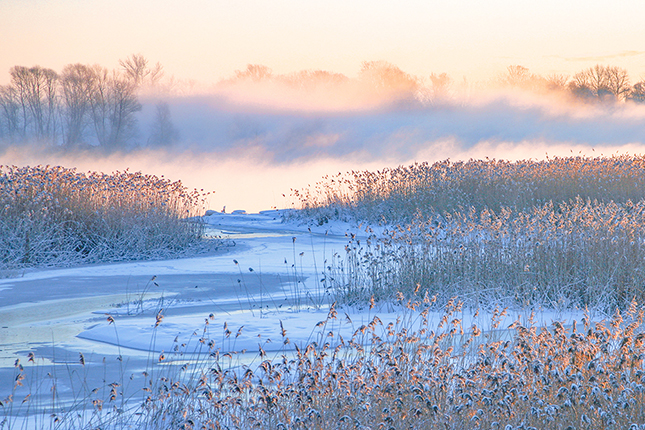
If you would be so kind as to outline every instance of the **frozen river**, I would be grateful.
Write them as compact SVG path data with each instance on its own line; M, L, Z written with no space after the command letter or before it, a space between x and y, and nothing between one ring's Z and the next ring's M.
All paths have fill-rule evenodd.
M0 401L13 393L15 402L30 393L29 401L46 410L53 382L46 376L57 374L56 389L62 403L75 397L73 383L101 386L123 377L123 371L134 379L163 353L169 363L173 361L173 348L178 342L189 343L196 330L202 334L206 320L218 339L224 331L224 323L238 334L234 343L216 345L220 351L252 349L255 353L261 344L271 352L271 339L281 337L280 321L286 323L293 338L307 340L315 323L327 314L328 296L318 282L326 256L344 250L346 224L313 228L295 223L284 223L278 211L250 215L215 214L205 218L209 224L208 233L222 238L223 244L217 251L191 258L159 261L131 262L58 269L28 271L15 277L0 280ZM25 379L22 386L16 387L16 359L24 368ZM157 325L158 315L163 316L163 322ZM36 358L29 361L30 353Z

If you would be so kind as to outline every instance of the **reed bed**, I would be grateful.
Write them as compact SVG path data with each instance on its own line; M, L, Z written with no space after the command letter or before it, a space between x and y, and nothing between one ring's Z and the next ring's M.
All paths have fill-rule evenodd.
M472 160L465 162L442 161L433 164L421 163L376 171L354 171L327 177L310 188L292 191L304 215L323 221L338 218L349 218L376 223L395 223L408 222L420 216L427 218L437 213L469 210L472 206L477 210L488 209L499 211L503 206L521 210L553 202L555 206L579 197L605 203L611 201L621 203L645 199L645 155L623 155L610 157L556 157L541 161L525 160L514 162L499 160Z
M579 199L556 206L552 203L520 212L505 208L498 212L487 209L432 216L428 219L418 219L385 232L383 236L371 235L366 241L351 237L344 255L335 255L327 268L324 281L338 293L338 298L351 302L364 302L374 297L378 300L389 300L397 290L409 296L415 291L428 292L445 300L456 295L475 307L488 303L502 303L519 308L539 306L562 309L588 306L606 312L618 308L624 309L633 299L645 302L645 202L603 203Z
M338 300L366 302L372 296L386 301L401 291L409 297L413 291L429 292L445 299L456 295L475 307L487 303L503 303L513 306L581 307L588 306L608 312L628 305L633 298L644 303L645 267L645 156L625 156L604 158L571 157L532 161L505 162L496 160L426 163L375 172L359 172L328 178L312 189L296 193L302 199L302 214L320 224L334 218L344 218L390 225L383 237L372 236L362 242L354 237L350 238L345 255L336 255L328 265L325 281L339 293Z
M59 166L42 166L30 167L0 166L0 270L12 270L32 267L53 266L138 259L171 257L199 243L204 228L199 222L189 222L203 207L203 193L187 190L181 183L140 173L116 172L110 175L96 172L82 173Z
M61 406L57 392L63 381L45 379L34 363L16 364L12 396L0 400L0 429L28 428L29 411L39 410L34 427L65 429L445 429L563 429L645 429L645 311L643 265L645 200L641 194L643 158L626 156L603 159L576 158L514 163L491 161L437 164L436 179L420 180L416 173L435 169L425 164L367 175L364 171L352 179L328 178L315 199L312 191L302 191L303 213L321 224L335 216L388 223L386 234L351 235L343 254L325 262L324 287L335 287L338 300L372 307L379 299L402 311L398 322L386 325L370 310L369 323L358 325L333 305L308 344L290 341L288 327L271 343L284 346L277 352L265 352L266 343L246 355L224 352L219 347L236 336L227 326L216 336L208 319L203 330L194 332L195 346L178 344L170 352L151 353L148 368L139 376L130 375L120 360L120 379L89 384L89 371L108 373L100 366L89 366L82 355L77 364L68 364L70 378L77 378L74 404ZM507 307L596 308L612 316L600 321L589 317L538 325L532 313L502 327ZM464 307L489 309L492 319L484 325L476 314L466 324ZM354 335L343 339L338 330L344 324L350 324ZM51 403L40 402L39 391L50 391ZM163 323L163 312L158 310L155 327ZM107 324L119 324L110 316Z
M333 332L341 320L333 305L314 342L297 346L294 353L283 352L270 359L260 345L255 364L234 367L232 354L220 354L217 346L221 336L208 337L206 328L199 339L200 360L190 360L181 353L161 354L144 373L140 394L123 401L123 382L106 381L100 387L84 384L75 404L64 409L44 409L39 428L166 429L458 429L642 429L645 418L645 355L644 310L634 302L622 313L618 311L609 319L595 322L587 315L579 321L556 321L548 326L536 326L533 315L519 318L508 327L499 327L506 310L495 309L488 327L464 326L461 316L463 303L451 299L433 326L434 302L426 298L400 302L407 308L398 321L385 326L376 315L369 324L357 327L352 338L344 339ZM4 418L0 428L20 428L21 422L15 418L34 401L20 390L28 385L29 363L16 365L14 395L0 403ZM87 375L82 355L77 365L71 365L70 374ZM281 341L289 345L288 330L283 330ZM175 360L175 366L160 366L164 360ZM56 381L51 381L55 405ZM224 336L233 338L226 326Z

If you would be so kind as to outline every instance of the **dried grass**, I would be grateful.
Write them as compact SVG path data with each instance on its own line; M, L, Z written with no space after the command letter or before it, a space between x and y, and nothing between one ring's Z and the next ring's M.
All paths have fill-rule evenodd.
M43 429L49 420L54 428L155 429L459 429L642 429L645 418L645 354L644 311L634 303L622 314L618 311L606 321L594 322L587 316L578 322L554 321L550 326L536 326L531 315L524 323L518 319L508 328L498 326L506 310L496 309L488 328L462 326L460 301L450 300L437 326L430 325L434 301L417 299L403 303L408 311L397 323L384 326L377 316L369 324L358 327L350 340L336 335L328 328L340 322L333 306L315 342L297 347L295 353L269 359L260 345L258 365L234 367L231 354L220 355L215 337L211 340L205 327L198 345L201 359L195 360L180 353L160 355L155 361L175 360L176 366L153 365L144 372L143 400L140 404L132 397L123 410L121 399L125 392L122 384L110 382L94 389L84 384L77 403L64 412L54 407L48 419L41 419ZM12 428L16 414L33 400L17 391L20 385L27 384L25 368L16 364L14 396L1 401L7 427ZM76 370L79 374L86 365L83 359ZM283 331L282 341L288 341L288 331Z
M381 238L373 234L362 242L351 237L344 255L337 255L327 265L326 281L348 302L365 301L372 297L387 300L400 291L409 296L415 291L434 293L444 300L455 295L475 306L490 303L503 303L514 306L580 307L589 306L610 312L628 305L632 299L645 302L645 161L643 156L620 156L608 158L575 157L513 163L493 160L452 163L418 164L375 172L353 172L347 177L328 178L313 189L296 193L303 199L301 216L312 218L321 224L332 218L349 218L362 221L385 222L392 226Z
M634 299L645 303L645 292L642 287L645 283L645 201L621 204L579 199L556 206L550 203L521 212L505 208L498 212L486 209L432 216L429 220L419 219L387 231L383 236L372 235L366 240L350 239L344 255L336 255L327 267L325 281L346 301L365 301L373 296L381 300L390 300L398 290L410 297L414 291L427 292L444 300L452 296L458 296L475 307L489 303L503 303L514 307L543 306L554 308L590 307L609 312L616 308L624 308Z
M116 172L110 175L96 172L85 174L61 167L42 166L30 167L0 166L0 270L18 269L39 266L61 266L74 264L152 258L170 257L198 243L201 239L203 227L200 223L188 221L203 207L203 195L195 191L191 192L180 183L140 173Z
M376 171L354 171L325 178L311 188L292 191L305 216L317 218L352 218L370 222L395 223L408 222L418 217L427 218L437 213L487 209L498 211L503 207L522 210L552 202L556 207L578 197L604 203L612 201L618 203L645 199L645 155L624 155L610 157L556 157L541 161L523 160L512 162L501 160L471 160L467 162L442 161L433 164L421 163Z

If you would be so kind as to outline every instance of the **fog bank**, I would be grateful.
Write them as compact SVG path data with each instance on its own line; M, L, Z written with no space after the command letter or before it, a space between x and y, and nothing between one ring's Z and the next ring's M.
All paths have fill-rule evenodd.
M285 92L283 88L251 86L247 88L232 87L195 95L156 94L142 97L143 110L138 114L139 147L131 151L107 154L91 148L64 151L27 144L5 147L0 157L0 164L58 164L83 171L96 170L107 172L128 169L182 180L188 187L216 191L208 203L212 209L257 211L274 207L291 207L290 190L312 185L324 175L354 170L372 170L423 161L466 160L473 158L521 159L576 155L596 156L620 153L641 153L645 151L645 107L632 103L580 103L553 96L538 96L521 93L470 91L457 94L448 100L424 99L418 96L395 97L389 94L369 98L355 88L336 86L329 90ZM173 138L162 144L149 138L162 121L166 130L173 130ZM166 114L161 120L157 111L160 104L166 106Z

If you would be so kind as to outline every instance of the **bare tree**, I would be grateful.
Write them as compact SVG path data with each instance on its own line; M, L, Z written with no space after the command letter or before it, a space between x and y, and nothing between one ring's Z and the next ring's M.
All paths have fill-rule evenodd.
M587 71L582 71L574 75L568 85L569 91L576 97L580 99L586 100L591 99L596 97L595 91L592 87L592 85L588 76Z
M320 86L330 86L341 85L348 82L350 80L344 75L339 73L335 73L322 70L303 70L298 72L292 73L279 78L286 84L293 87L306 90Z
M90 106L90 113L95 134L98 141L99 145L107 145L109 138L109 127L108 123L110 92L109 73L107 69L97 65L92 67L92 85L89 98Z
M513 87L540 93L547 91L560 90L565 88L568 77L560 75L553 75L546 77L536 74L531 73L528 68L520 65L512 65L507 67L507 72L499 78L499 82L503 85Z
M246 69L242 71L238 70L235 73L235 78L239 80L250 80L254 82L259 82L267 80L272 77L272 71L269 67L262 65L248 64Z
M516 87L523 87L527 85L527 82L531 80L533 76L526 67L519 65L512 65L507 67L507 74L504 79L504 82L509 85Z
M21 108L18 96L15 88L10 85L5 86L0 86L0 138L10 142L16 142L21 135Z
M179 138L179 134L172 122L170 110L168 103L162 102L156 103L156 111L154 121L151 128L151 133L148 142L148 146L169 146L176 142Z
M574 75L570 87L574 95L585 97L591 96L604 100L610 99L619 100L624 100L630 89L629 78L626 70L618 67L597 65L588 69L582 71Z
M78 144L82 142L90 110L90 99L94 85L94 74L92 68L88 66L80 64L69 64L63 69L60 80L63 124L64 123L63 137L64 145L70 147Z
M15 66L10 69L11 81L11 86L17 103L19 107L21 119L20 120L20 137L23 141L27 139L30 120L28 96L29 92L29 68L22 66Z
M578 73L574 76L574 80L578 81L582 83L593 92L596 97L603 94L604 92L608 91L607 78L604 66L597 65Z
M39 68L34 69L34 87L33 99L42 110L39 112L38 125L38 134L40 138L48 140L53 143L56 139L57 129L57 120L58 100L57 93L58 75L53 69ZM40 99L40 103L36 102Z
M638 103L645 103L645 81L640 81L635 84L632 88L626 99Z
M369 62L363 62L359 75L360 79L372 86L378 93L394 96L402 99L415 97L420 87L420 83L417 78L404 72L396 66L384 61L371 61Z
M551 74L546 77L545 80L546 89L552 91L562 91L566 89L569 82L569 78L567 75L557 74Z
M627 70L613 66L606 67L607 89L619 100L625 100L631 88Z
M91 124L98 144L108 150L124 148L136 133L136 112L142 109L137 98L137 90L142 83L152 84L162 77L162 67L158 64L153 68L147 67L147 61L143 56L134 55L122 62L124 72L110 71L102 67L73 64L65 66L60 76L53 70L36 66L32 67L16 66L10 69L11 80L9 85L0 86L0 139L13 142L31 139L43 142L62 143L66 148L79 144L89 136L86 132Z
M133 80L114 71L110 74L107 69L96 65L92 70L94 77L90 100L91 115L97 139L103 148L109 151L125 148L126 143L136 134L136 118L134 114L142 109L136 95L136 85Z
M29 68L21 66L15 66L10 71L12 79L11 83L15 90L22 115L22 133L25 140L30 134L30 130L33 137L39 140L54 140L56 132L56 110L57 106L56 87L58 76L55 71L37 66Z
M120 60L119 63L127 77L133 81L136 87L140 87L145 84L154 85L164 76L163 68L160 63L156 63L152 68L148 67L148 61L142 54L133 54L124 60Z

